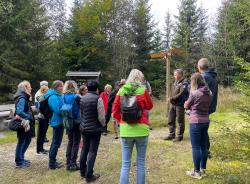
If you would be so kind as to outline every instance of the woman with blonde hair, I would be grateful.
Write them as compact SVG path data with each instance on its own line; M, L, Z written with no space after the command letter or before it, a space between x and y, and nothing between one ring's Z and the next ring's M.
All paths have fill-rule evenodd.
M113 106L113 117L119 121L120 127L120 133L122 148L122 165L120 179L120 184L129 184L129 177L133 147L136 144L137 156L137 184L145 184L145 161L149 132L149 127L147 115L146 111L152 109L153 106L151 98L147 90L141 85L144 80L144 76L142 72L136 69L132 69L130 73L127 80L125 85L120 88L116 96Z
M210 123L209 116L209 107L211 102L212 96L210 91L206 84L204 79L200 73L194 73L191 77L191 87L190 94L188 100L184 103L184 108L190 110L189 123L189 130L192 149L194 168L186 172L187 175L194 178L199 179L206 176L206 167L208 154L207 145L208 133L209 121Z
M23 168L28 167L30 166L30 162L29 160L25 160L24 157L25 153L31 142L32 137L36 136L35 135L35 125L34 127L35 122L31 106L31 91L32 89L30 84L28 81L24 81L20 83L19 83L17 91L14 97L15 99L15 116L17 119L21 119L26 120L25 123L22 123L23 128L19 129L17 132L17 138L18 140L16 148L15 158L16 168Z
M71 129L67 130L68 138L68 142L66 154L66 169L70 171L74 171L79 170L79 166L77 164L77 159L80 141L81 140L81 136L79 128L80 116L79 101L80 103L80 95L77 94L78 89L77 85L75 81L70 80L65 82L63 90L63 99L65 104L72 104L72 113L70 118L72 121L73 126Z

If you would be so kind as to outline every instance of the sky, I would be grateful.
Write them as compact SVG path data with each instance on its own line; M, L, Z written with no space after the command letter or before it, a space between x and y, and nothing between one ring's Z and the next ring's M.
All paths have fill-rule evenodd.
M178 0L150 0L151 8L151 13L153 16L155 21L159 23L159 26L162 30L164 23L164 19L166 15L166 13L169 9L170 14L174 15L178 15L178 6L180 1ZM217 10L221 4L221 1L223 0L197 0L198 4L198 5L202 5L205 10L207 10L208 15L209 17L209 21L210 23L215 20ZM72 1L74 0L66 0L68 11L70 11L70 7L72 6Z
M151 8L151 12L155 20L156 21L158 22L160 27L162 28L164 24L164 17L166 16L166 12L169 11L171 15L178 15L178 10L179 0L150 0ZM213 21L216 17L216 14L217 10L221 4L221 0L197 0L198 4L198 5L202 5L203 8L208 11L207 12L209 17L209 22Z

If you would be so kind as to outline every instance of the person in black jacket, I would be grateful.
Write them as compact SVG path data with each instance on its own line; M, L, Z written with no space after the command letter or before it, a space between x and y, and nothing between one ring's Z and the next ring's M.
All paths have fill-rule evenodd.
M209 66L209 60L206 58L201 58L198 62L197 67L199 71L204 78L209 88L212 93L212 99L211 103L209 107L209 114L215 113L217 105L218 91L218 84L216 79L217 75L217 74L213 68L210 69ZM208 148L208 157L211 158L211 154L209 150L210 150L210 141L208 136L208 144L207 142Z
M15 158L16 168L22 168L29 167L31 163L29 160L25 160L24 155L31 142L32 137L36 136L35 135L35 123L33 113L31 107L31 91L32 89L30 83L27 81L22 81L18 86L17 92L16 93L14 97L15 99L15 118L20 119L22 119L22 127L21 129L17 131L17 138L18 140L16 148Z
M101 135L105 130L105 112L104 108L103 101L99 96L98 82L94 81L89 81L87 86L88 88L88 93L81 98L80 103L80 130L82 134L82 137L84 145L81 151L80 162L80 173L83 178L86 178L86 182L91 182L96 180L101 176L98 174L93 174L94 172L93 170L95 162L100 141Z
M110 120L112 112L112 106L114 102L116 95L119 90L125 83L125 79L120 80L122 81L116 81L114 86L114 90L110 93L108 101L108 108L106 116L106 125ZM113 124L113 128L115 132L115 139L118 139L118 127L117 127L118 125L117 121L112 117Z
M170 103L170 107L168 119L169 135L164 138L164 140L173 140L174 142L181 141L183 140L183 136L185 128L185 114L184 103L185 101L188 97L188 83L183 77L183 70L181 69L177 69L174 71L174 75L175 81L173 87L172 96L169 100L171 104ZM178 124L178 128L177 137L176 134L176 120L177 119Z

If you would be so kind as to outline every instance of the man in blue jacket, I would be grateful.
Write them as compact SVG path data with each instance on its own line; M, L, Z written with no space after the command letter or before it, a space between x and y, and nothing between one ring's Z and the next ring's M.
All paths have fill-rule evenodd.
M217 79L216 81L217 74L213 68L209 68L209 62L207 58L201 58L198 62L197 67L200 73L201 73L205 80L209 88L212 93L212 100L209 109L209 114L211 114L215 112L216 110L217 102L218 92L218 88ZM211 155L209 149L210 149L210 145L209 136L208 139L208 155L210 159L211 157Z
M55 81L54 81L51 87L45 95L45 98L49 98L48 100L48 104L50 109L53 113L53 114L50 120L49 124L53 129L53 135L49 153L49 168L52 169L57 169L62 167L62 163L56 161L56 159L57 153L62 141L64 129L62 116L61 114L61 110L60 110L63 104L62 92L63 90L63 82L58 80L57 80Z

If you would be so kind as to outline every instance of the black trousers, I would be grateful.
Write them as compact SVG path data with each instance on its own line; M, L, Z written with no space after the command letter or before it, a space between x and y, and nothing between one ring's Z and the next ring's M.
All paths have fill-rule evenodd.
M72 130L67 131L68 137L68 143L66 153L66 163L68 167L72 166L72 165L76 164L79 148L79 146L81 138L81 134L79 128L79 124L75 124Z
M48 119L44 119L38 118L38 123L37 138L37 153L42 151L45 149L43 148L44 142L48 128L49 124L49 120Z
M82 134L83 142L83 147L81 152L80 163L80 172L81 176L85 176L87 178L91 178L94 172L94 170L93 170L96 158L99 145L101 136L101 134L92 135Z

